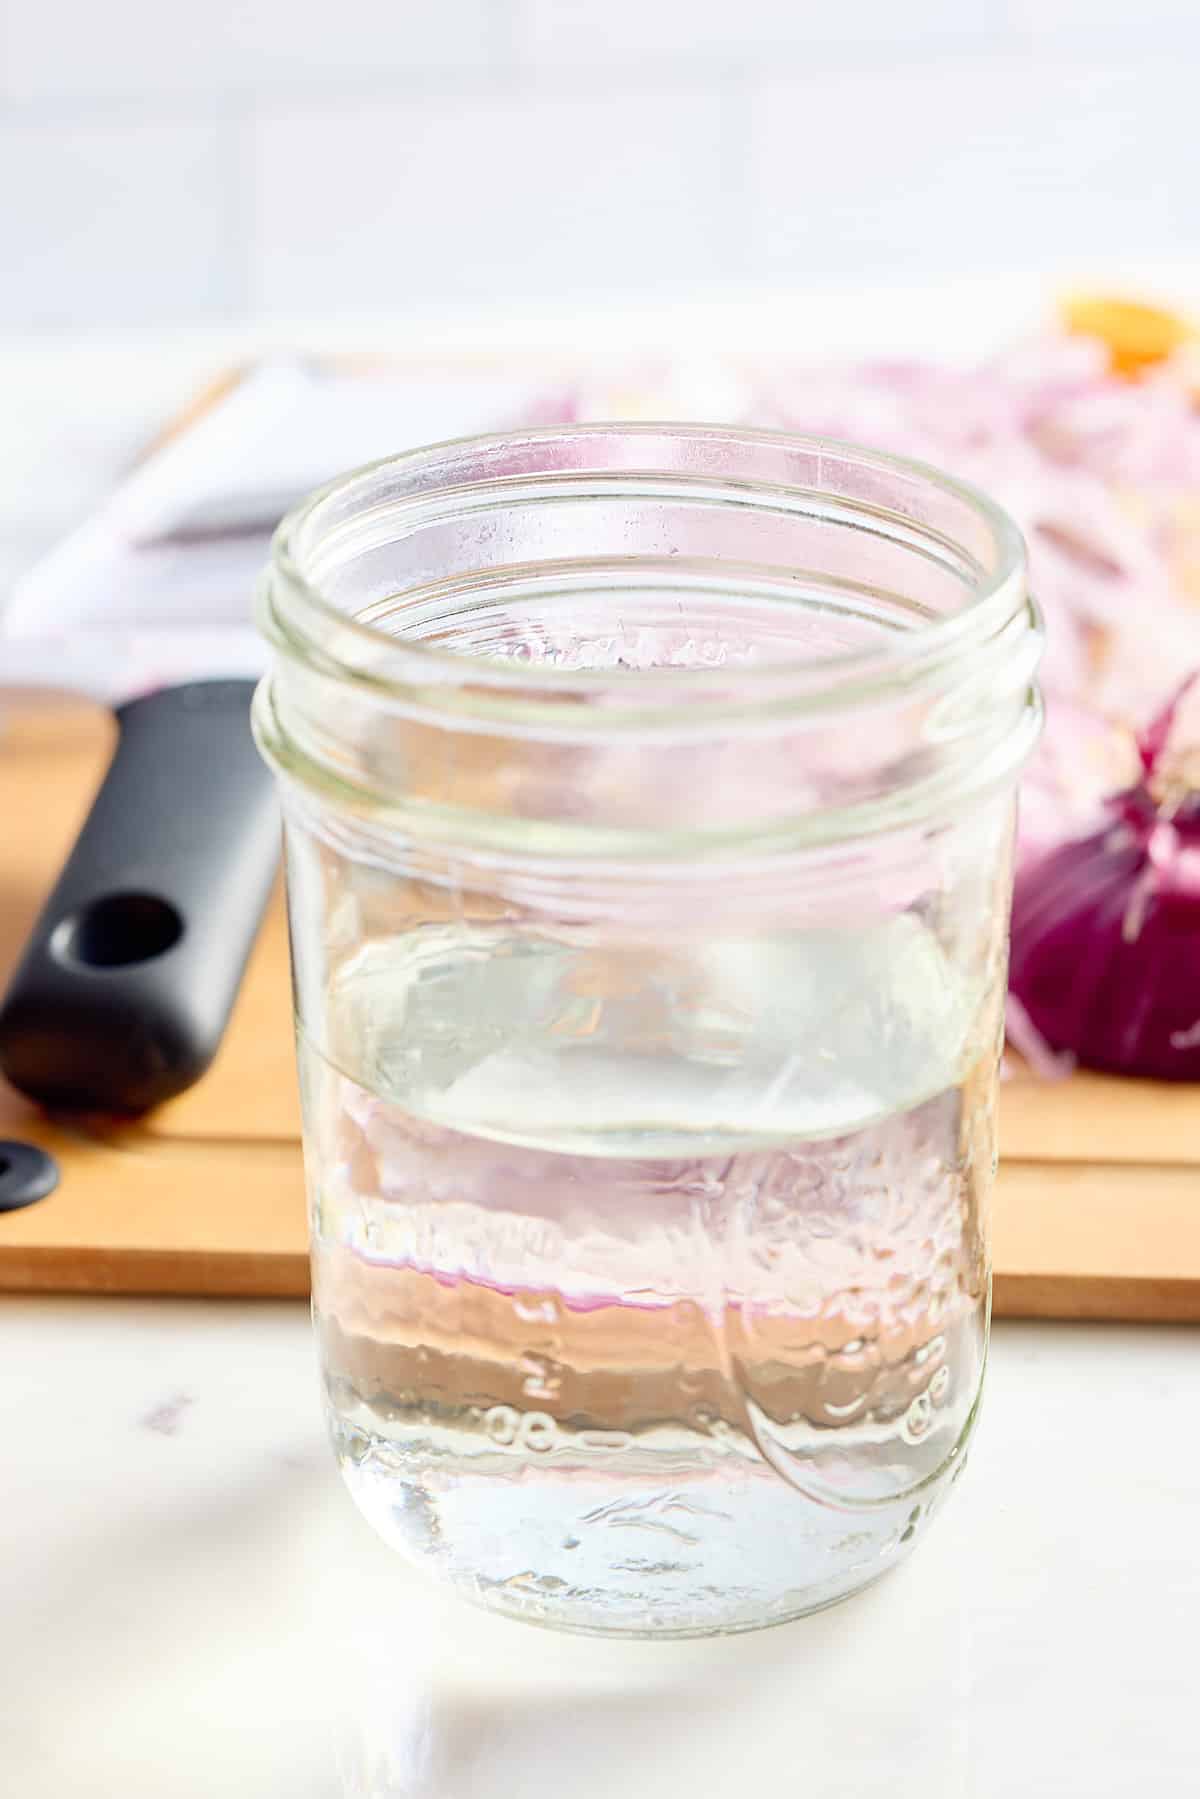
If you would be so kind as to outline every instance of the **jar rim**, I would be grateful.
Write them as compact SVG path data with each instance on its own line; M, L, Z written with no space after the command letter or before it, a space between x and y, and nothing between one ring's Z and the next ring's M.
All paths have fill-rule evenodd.
M929 463L833 438L750 427L662 421L553 425L457 437L378 459L332 479L287 513L273 537L271 563L260 593L261 626L277 651L317 661L330 676L369 685L379 698L423 688L467 687L503 706L506 693L529 702L533 688L543 706L588 695L654 709L716 690L728 697L731 681L742 693L739 710L774 693L791 706L860 701L898 680L917 683L995 635L1029 602L1024 589L1025 545L1018 527L1005 510L980 490ZM880 637L868 647L729 666L563 667L457 651L406 633L389 631L338 606L306 571L324 514L369 497L382 478L415 478L469 455L480 458L557 443L611 445L628 438L634 445L668 437L700 448L763 451L858 469L903 480L954 502L988 535L990 566L978 564L962 606ZM553 489L606 479L631 492L697 491L695 475L654 466L604 464L484 476L476 481L433 483L376 503L380 510L409 509L415 521L436 506L488 491L498 494L531 477ZM878 516L896 526L920 526L901 511L821 487L717 472L705 483L713 495L753 506L841 503L848 513ZM420 584L404 590L407 601L434 589ZM478 577L484 587L503 571L488 571Z

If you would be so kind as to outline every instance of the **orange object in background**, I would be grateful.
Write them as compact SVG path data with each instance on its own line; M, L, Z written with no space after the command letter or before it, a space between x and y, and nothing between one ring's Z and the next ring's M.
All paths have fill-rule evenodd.
M1197 329L1191 322L1178 314L1137 302L1102 296L1083 296L1063 302L1062 313L1067 329L1073 333L1097 338L1107 346L1113 372L1129 377L1136 376L1149 367L1164 361L1186 344L1197 339Z

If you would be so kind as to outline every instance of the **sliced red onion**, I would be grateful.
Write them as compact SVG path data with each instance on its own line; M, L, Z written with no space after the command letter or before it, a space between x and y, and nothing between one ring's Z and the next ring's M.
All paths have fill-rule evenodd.
M1047 728L1021 789L1010 1038L1043 1073L1062 1072L1064 1054L1101 1068L1200 1080L1200 798L1169 805L1156 778L1164 745L1154 746L1138 780L1132 727L1185 667L1200 665L1200 415L1193 367L1180 356L1128 381L1111 373L1109 349L1100 341L1063 332L1026 341L974 369L911 361L880 361L842 367L764 361L714 380L693 367L644 364L622 376L646 416L717 416L855 440L936 463L994 495L1017 519L1029 546L1031 584L1046 617L1048 637L1040 678L1047 703ZM622 411L622 391L603 382L547 399L547 412L590 418Z
M1169 1080L1200 1080L1200 795L1166 777L1166 757L1180 707L1198 678L1192 674L1136 741L1142 777L1107 801L1105 820L1095 831L1062 844L1020 871L1014 895L1010 989L1031 1031L1054 1055L1068 1053L1092 1069Z

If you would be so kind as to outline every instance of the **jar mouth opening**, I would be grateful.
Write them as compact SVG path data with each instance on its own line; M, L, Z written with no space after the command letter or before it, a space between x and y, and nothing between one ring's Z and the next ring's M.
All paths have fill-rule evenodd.
M290 512L278 528L260 601L261 624L276 649L339 679L368 684L377 694L467 690L490 706L577 706L581 698L635 717L701 699L752 707L772 701L803 708L852 702L897 683L918 685L1003 633L1026 608L1023 540L1007 513L980 491L929 464L830 439L737 427L643 422L545 427L453 439L377 461L338 477ZM806 573L803 557L774 556L772 566L720 556L696 568L677 552L537 557L520 571L502 562L448 574L435 566L393 588L387 613L371 602L348 607L330 591L339 560L375 553L475 511L552 508L557 500L596 507L624 497L637 504L716 509L779 522L774 541L785 541L788 528L839 527L851 548L881 543L955 589L961 603L920 613L862 643L710 666L657 661L577 664L445 645L428 627L447 604L469 607L481 600L542 599L593 587L703 590L738 598L754 594L775 607L800 593ZM839 576L817 570L812 579L836 588Z

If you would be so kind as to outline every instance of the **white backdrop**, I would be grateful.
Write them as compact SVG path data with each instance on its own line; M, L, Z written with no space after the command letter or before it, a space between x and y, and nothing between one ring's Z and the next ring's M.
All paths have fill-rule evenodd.
M410 306L502 304L828 280L889 280L1145 257L1187 258L1200 247L1200 156L1195 127L1200 8L1191 0L648 0L49 0L0 0L0 326L112 325L369 313Z

